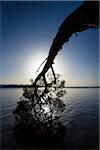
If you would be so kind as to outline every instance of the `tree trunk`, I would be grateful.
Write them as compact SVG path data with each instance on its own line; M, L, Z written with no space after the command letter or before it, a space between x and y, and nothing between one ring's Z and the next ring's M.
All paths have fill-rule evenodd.
M59 28L58 32L55 37L52 44L50 49L49 52L46 63L42 71L37 77L35 81L36 82L42 77L40 76L44 76L47 71L52 67L53 62L55 58L58 53L58 52L62 47L64 43L69 41L69 39L72 35L73 34L77 32L81 32L90 28L94 28L99 27L99 1L84 1L82 5L69 15L64 21Z

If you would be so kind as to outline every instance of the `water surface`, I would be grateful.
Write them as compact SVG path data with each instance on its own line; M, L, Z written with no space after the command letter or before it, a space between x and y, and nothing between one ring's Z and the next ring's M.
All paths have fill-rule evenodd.
M66 147L73 149L90 149L97 150L98 148L98 144L99 124L99 89L97 88L67 88L67 93L65 97L64 96L64 101L66 105L65 111L63 113L60 118L60 120L66 127L67 134L66 135L65 139L64 139ZM1 135L1 143L2 149L7 149L22 148L22 144L16 143L16 140L13 134L13 129L15 121L12 112L16 107L17 102L22 95L23 91L22 88L1 88L0 91L0 111Z

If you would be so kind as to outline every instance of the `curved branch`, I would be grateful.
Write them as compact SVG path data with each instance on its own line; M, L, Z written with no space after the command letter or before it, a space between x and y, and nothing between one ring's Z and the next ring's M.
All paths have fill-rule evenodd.
M54 39L49 52L49 55L48 55L46 63L42 71L37 77L35 81L36 82L42 77L40 76L44 76L44 75L49 69L50 67L51 69L54 60L59 51L62 47L64 43L69 41L69 39L72 35L73 34L79 32L81 32L90 28L95 28L99 26L99 1L86 1L78 8L66 18L59 28L59 30Z

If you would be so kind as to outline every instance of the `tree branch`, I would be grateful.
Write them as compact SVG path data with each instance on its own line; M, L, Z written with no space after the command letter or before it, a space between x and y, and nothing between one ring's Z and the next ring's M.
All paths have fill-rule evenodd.
M74 33L81 32L90 28L95 28L99 26L99 1L86 1L78 8L66 18L59 28L58 32L55 37L51 46L47 59L47 61L43 69L40 74L39 74L35 80L36 83L41 77L45 75L45 73L50 69L48 68L52 68L52 65L55 58L59 51L62 47L64 43L69 41L69 39Z

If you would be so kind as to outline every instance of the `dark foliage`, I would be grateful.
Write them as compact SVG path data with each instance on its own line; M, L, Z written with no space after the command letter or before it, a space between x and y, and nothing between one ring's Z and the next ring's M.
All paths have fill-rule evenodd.
M48 73L46 77L41 79L36 83L31 80L31 85L28 86L23 89L23 95L18 103L16 110L13 111L14 114L16 119L16 125L14 129L14 133L18 141L22 143L26 146L32 147L34 146L40 148L55 148L53 147L59 148L63 146L63 139L65 132L65 127L60 123L59 118L64 109L65 105L61 99L66 93L66 90L64 90L65 81L63 80L59 80L60 76L59 74L55 75L56 80L56 84L52 74Z

